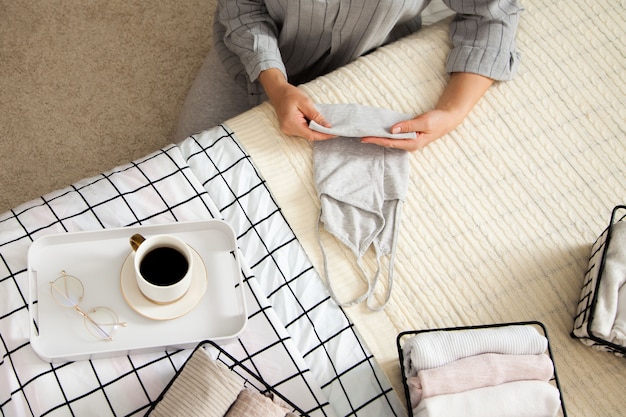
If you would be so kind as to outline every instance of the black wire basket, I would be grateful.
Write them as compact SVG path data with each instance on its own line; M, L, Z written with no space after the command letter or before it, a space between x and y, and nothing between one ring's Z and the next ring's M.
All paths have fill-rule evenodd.
M614 226L618 222L626 220L626 206L622 205L618 205L613 209L609 225L607 227L597 239L592 246L588 269L586 271L574 321L573 329L571 336L578 339L583 343L595 349L603 351L611 352L619 356L626 356L626 347L609 341L594 333L592 325L595 317L595 313L599 290L605 268L606 255L612 238Z
M443 331L459 331L486 328L491 328L518 325L529 325L537 328L539 332L543 334L548 341L546 355L547 353L554 364L553 356L546 328L543 323L536 321L527 321L523 322L498 323L494 324L457 327L404 331L397 336L396 342L399 358L406 404L409 416L414 417L411 404L410 393L406 375L406 371L404 364L403 343L409 338L421 333ZM557 374L556 365L554 365L554 370L550 383L558 389L560 398L560 408L557 416L563 417L567 417L567 414L560 385Z
M236 374L244 380L244 387L265 394L270 394L277 397L282 401L283 405L290 408L292 413L302 416L306 416L308 414L300 408L293 402L264 381L258 374L247 367L241 362L227 352L218 344L212 341L204 341L197 345L190 356L165 388L158 398L153 402L144 416L148 416L153 412L157 405L164 397L168 390L183 371L184 367L198 349L203 349L209 346L218 350L219 352L218 356L215 360L220 362L230 369L230 371Z

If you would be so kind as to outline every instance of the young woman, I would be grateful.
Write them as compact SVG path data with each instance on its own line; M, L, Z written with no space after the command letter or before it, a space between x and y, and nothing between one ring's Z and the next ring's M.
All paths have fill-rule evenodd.
M431 0L219 0L214 21L215 46L209 54L185 102L175 138L181 140L188 135L218 124L267 99L275 108L282 132L310 140L323 140L331 137L308 129L308 120L314 120L323 125L327 123L304 92L296 86L344 65L380 46L416 31L421 27L420 14ZM420 149L458 126L494 81L512 79L520 62L515 42L519 13L523 10L517 0L442 0L456 15L449 28L453 47L446 63L450 78L435 108L391 127L394 132L417 132L416 140L397 141L381 138L366 138L362 141L384 146L396 146L411 151Z

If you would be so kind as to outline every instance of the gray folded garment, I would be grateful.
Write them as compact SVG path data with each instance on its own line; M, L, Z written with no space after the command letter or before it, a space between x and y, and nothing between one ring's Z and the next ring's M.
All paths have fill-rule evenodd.
M324 117L330 124L330 128L325 127L313 121L309 122L309 127L313 130L338 136L347 137L359 137L372 136L396 139L416 139L416 132L392 134L390 130L392 126L399 122L411 119L412 116L386 109L356 104L317 104L316 107Z
M340 302L332 287L326 255L320 238L320 247L324 256L324 280L331 296L341 306L351 306L367 300L367 306L372 310L381 310L389 300L393 281L393 264L401 214L401 208L407 192L409 167L408 154L405 150L390 149L370 144L360 143L360 136L377 136L398 137L388 132L388 128L398 121L405 120L410 117L387 110L350 104L346 105L318 105L318 109L331 124L332 128L322 128L325 132L341 136L333 139L313 142L313 158L314 176L321 205L318 227L318 240L320 224L354 253L368 289L360 296L350 301ZM372 298L380 273L380 256L390 255L388 283L383 302L377 305L373 304ZM373 244L379 266L373 278L368 277L361 264L362 257ZM316 125L312 122L310 128L322 131Z

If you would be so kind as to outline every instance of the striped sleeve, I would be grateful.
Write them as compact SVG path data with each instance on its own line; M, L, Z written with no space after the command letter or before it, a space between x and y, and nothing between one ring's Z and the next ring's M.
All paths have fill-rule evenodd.
M468 72L480 74L496 80L508 80L514 77L519 65L520 55L516 48L516 37L519 14L523 9L517 0L444 0L447 6L457 13L450 26L450 35L453 48L448 58L446 69L449 73L456 72Z
M278 44L278 29L275 23L268 13L263 0L219 0L215 18L217 24L223 32L220 36L223 40L224 46L238 57L248 77L251 82L257 79L261 71L271 68L278 68L286 75L286 70L282 60ZM231 69L227 68L231 73Z

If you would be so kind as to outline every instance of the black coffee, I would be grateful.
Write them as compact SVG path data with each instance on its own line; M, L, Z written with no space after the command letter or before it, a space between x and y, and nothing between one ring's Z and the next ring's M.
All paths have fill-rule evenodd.
M184 255L176 249L168 247L159 247L148 252L144 257L140 264L140 273L149 283L159 286L165 286L172 285L180 281L188 271L188 262Z

